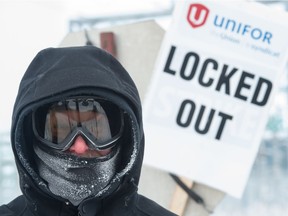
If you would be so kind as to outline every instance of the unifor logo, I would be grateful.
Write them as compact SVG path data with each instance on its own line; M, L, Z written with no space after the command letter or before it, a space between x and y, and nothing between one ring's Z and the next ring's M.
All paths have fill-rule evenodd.
M194 28L200 27L201 26L205 24L207 18L209 13L209 9L203 5L201 4L191 4L189 7L188 13L187 16L188 23Z

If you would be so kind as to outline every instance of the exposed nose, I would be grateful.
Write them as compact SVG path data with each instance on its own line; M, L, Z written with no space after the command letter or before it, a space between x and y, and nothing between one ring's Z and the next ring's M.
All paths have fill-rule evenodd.
M74 141L73 145L68 149L69 151L80 155L85 153L89 148L85 141L82 137L83 136L77 136L75 140Z

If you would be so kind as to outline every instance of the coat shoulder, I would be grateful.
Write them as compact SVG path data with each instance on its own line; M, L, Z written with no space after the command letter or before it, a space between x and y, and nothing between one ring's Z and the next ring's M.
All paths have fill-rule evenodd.
M143 215L148 216L177 216L177 215L173 213L161 206L159 204L152 200L148 199L148 198L141 195L138 195L137 206L138 209Z
M20 216L24 215L24 214L26 207L26 202L22 194L21 196L19 196L10 202L11 203L5 204L0 206L0 215L3 216Z

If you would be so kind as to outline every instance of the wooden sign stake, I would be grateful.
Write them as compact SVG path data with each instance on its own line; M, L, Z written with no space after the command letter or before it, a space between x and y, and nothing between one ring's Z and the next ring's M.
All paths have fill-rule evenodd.
M180 216L183 216L186 208L188 199L189 197L187 193L177 184L173 195L172 200L170 204L170 211ZM181 181L189 188L191 189L193 185L193 181L190 180L183 177L180 177Z

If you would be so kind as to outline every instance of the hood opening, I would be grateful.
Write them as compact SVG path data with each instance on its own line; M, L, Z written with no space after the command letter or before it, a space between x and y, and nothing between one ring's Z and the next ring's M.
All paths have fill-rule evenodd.
M122 181L125 175L130 176L129 178L136 180L135 182L139 181L140 174L142 161L137 159L140 149L140 142L139 127L136 121L135 117L125 112L124 117L124 129L122 137L121 148L120 152L121 156L120 158L121 162L116 173L107 186L101 191L95 197L106 196L110 194L118 188ZM39 172L35 160L35 153L33 147L33 143L35 142L35 138L32 129L32 113L30 112L26 116L19 119L18 124L15 131L15 155L20 163L19 172L27 175L26 178L22 178L23 183L22 181L21 185L27 184L27 176L29 176L31 180L34 184L29 186L35 187L37 189L39 189L46 194L48 193L50 196L55 197L50 191L46 182L39 176ZM26 192L22 190L23 194ZM58 199L63 200L62 197Z

